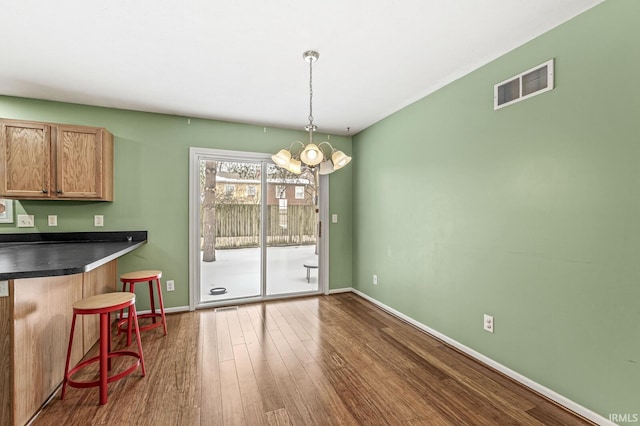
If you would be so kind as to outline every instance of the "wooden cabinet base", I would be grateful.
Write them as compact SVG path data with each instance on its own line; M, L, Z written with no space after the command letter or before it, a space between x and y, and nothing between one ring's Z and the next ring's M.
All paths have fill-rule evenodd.
M61 276L13 280L9 280L9 297L0 297L0 384L0 425L24 425L40 408L62 382L72 315L72 303L87 296L116 290L117 263L115 260L87 273ZM71 360L72 364L77 363L97 340L96 323L89 319L76 329L74 340L83 344L74 346Z

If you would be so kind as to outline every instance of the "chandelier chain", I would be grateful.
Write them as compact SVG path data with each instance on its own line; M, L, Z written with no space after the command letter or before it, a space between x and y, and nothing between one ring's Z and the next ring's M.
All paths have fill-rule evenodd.
M312 76L312 68L313 60L309 60L309 64L310 68L309 73L309 89L310 93L309 112L309 117L308 117L310 124L311 130L313 127L313 112L312 101L313 97Z
M310 50L303 53L303 58L309 62L309 124L304 128L308 132L309 140L307 144L300 141L293 142L288 149L282 149L276 154L271 157L278 167L280 167L296 175L300 175L304 171L309 171L315 173L315 175L327 175L347 165L352 159L343 152L333 147L327 140L316 145L313 140L313 134L317 129L313 122L313 62L319 59L319 55L317 51ZM297 149L293 149L296 144L300 145ZM350 128L346 128L349 134Z

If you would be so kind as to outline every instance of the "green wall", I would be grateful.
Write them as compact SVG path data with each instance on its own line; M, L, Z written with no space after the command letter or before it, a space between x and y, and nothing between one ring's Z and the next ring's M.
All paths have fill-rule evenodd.
M353 138L354 228L354 288L582 405L606 417L611 413L640 413L640 83L640 2L633 0L609 0L366 129ZM493 85L552 58L556 59L556 89L494 112ZM495 316L495 335L482 330L484 313ZM372 274L378 274L379 285L372 285Z
M296 140L307 137L304 132L243 124L197 119L174 116L0 96L0 117L81 125L107 127L115 136L115 202L33 201L16 201L14 215L26 213L35 215L35 228L17 228L11 224L0 224L0 232L53 232L131 230L145 230L149 231L147 244L119 260L119 273L143 269L162 269L164 279L174 279L176 286L175 292L164 292L165 307L188 306L188 189L189 147L196 147L259 152L275 152ZM330 288L351 287L351 206L352 165L330 175L330 213L338 213L340 220L338 224L330 224ZM337 148L351 153L351 137L332 136L330 141ZM93 228L93 214L104 214L105 227ZM48 214L58 214L58 227L47 227ZM148 296L140 291L141 308L148 309Z

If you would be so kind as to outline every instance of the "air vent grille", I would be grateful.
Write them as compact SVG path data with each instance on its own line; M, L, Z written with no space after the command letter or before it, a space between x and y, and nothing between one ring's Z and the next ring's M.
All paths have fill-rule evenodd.
M554 85L554 59L551 60L495 85L494 88L494 110L507 106L525 99L545 92L553 89Z

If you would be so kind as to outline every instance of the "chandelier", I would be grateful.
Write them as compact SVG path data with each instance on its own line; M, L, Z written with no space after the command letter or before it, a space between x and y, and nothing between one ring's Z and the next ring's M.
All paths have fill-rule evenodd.
M319 57L319 52L309 50L303 53L303 57L305 61L309 62L309 88L310 92L309 101L309 124L304 127L309 135L309 141L306 145L302 142L298 141L292 143L289 149L282 149L276 154L271 157L276 165L289 171L295 174L301 174L304 169L309 169L313 170L318 166L318 173L322 175L331 173L347 165L352 159L341 151L334 149L328 141L321 142L318 144L313 143L313 133L318 129L313 123L313 109L312 68L313 62L317 61Z

